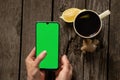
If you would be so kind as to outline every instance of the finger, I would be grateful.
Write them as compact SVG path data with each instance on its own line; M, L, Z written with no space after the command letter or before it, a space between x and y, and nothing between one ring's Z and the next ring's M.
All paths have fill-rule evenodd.
M61 59L61 63L64 65L68 65L69 63L69 61L66 55L63 55Z
M70 69L70 65L69 60L68 60L66 55L63 55L61 61L61 62L63 65L63 69L69 70Z
M35 59L35 66L38 66L41 61L43 60L46 55L46 51L42 51L44 52L41 52L39 56Z
M34 47L28 56L30 58L35 56L35 47Z

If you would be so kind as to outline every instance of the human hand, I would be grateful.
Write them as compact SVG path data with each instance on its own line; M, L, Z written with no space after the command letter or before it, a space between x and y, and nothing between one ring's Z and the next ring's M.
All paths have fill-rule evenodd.
M46 51L43 51L36 59L35 56L35 48L33 48L29 55L27 57L25 61L27 70L27 80L45 80L45 72L41 71L40 70L38 67L39 64L46 55Z
M56 79L54 80L71 80L72 76L72 67L70 63L69 64L69 60L68 60L66 55L63 55L61 59L61 66L56 73Z

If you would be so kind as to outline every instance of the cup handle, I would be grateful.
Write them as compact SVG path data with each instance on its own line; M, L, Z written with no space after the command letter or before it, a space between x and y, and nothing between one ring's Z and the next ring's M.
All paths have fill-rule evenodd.
M110 15L110 10L107 10L105 11L99 15L100 19L102 19L109 15Z

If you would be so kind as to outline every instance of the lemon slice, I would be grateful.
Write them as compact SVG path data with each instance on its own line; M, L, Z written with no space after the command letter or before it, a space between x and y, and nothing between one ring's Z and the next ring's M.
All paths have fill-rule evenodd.
M70 8L68 9L63 12L61 17L60 18L64 20L64 21L69 23L73 22L76 16L77 15L78 15L81 10L77 8Z

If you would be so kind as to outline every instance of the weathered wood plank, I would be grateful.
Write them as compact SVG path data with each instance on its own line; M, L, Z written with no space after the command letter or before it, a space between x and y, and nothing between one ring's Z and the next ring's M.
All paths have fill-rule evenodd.
M19 66L19 61L20 45L20 40L21 24L21 0L0 0L0 80L18 80Z
M119 11L120 4L119 0L111 0L111 9L110 24L110 34L109 38L110 36L109 45L109 61L108 70L109 68L108 73L108 80L120 80L120 9Z
M22 48L21 63L21 73L20 80L26 80L26 73L25 62L24 64L26 56L28 55L31 50L35 45L35 25L36 21L50 21L51 19L51 12L52 0L24 0L24 4L23 7L24 5L23 12L23 26L22 30L23 28L22 33Z
M70 24L65 23L64 21L59 18L62 14L63 11L69 8L74 7L82 9L86 8L85 7L85 0L54 0L54 9L53 13L54 11L53 19L54 21L58 21L60 24L60 54L67 54L68 57L73 67L73 76L72 80L83 80L83 58L80 50L81 42L81 38L74 33L76 32L74 32L72 23Z
M84 80L107 80L107 56L108 50L107 52L108 48L108 33L109 21L108 17L104 19L102 24L103 28L101 32L98 36L94 37L99 40L100 40L100 43L96 52L92 53L88 53L85 55L84 56ZM108 9L109 9L109 0L86 0L86 8L89 9L94 10L99 13L99 14Z

